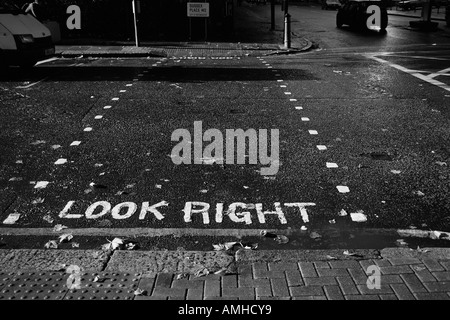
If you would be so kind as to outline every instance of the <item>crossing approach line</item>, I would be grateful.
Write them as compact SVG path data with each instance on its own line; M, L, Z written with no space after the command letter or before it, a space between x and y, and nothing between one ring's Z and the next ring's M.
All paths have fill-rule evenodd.
M396 69L409 74L417 78L439 87L450 92L450 86L444 83L419 73L415 70L411 70L397 64L395 64L377 57L371 55L367 56L367 57L384 64L387 64L392 67Z

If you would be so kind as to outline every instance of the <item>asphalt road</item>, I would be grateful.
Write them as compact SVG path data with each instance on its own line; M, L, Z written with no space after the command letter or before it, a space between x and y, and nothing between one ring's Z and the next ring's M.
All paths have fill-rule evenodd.
M354 246L368 246L354 236L366 229L403 228L450 231L449 163L450 155L449 43L445 31L434 34L417 33L395 24L395 18L386 35L363 34L345 29L336 29L331 19L315 19L316 15L331 17L334 12L311 8L304 16L296 16L293 29L319 44L318 49L304 54L285 56L184 59L60 59L39 65L29 72L11 67L0 75L0 211L1 231L14 233L17 238L2 237L4 246L41 246L48 237L30 238L25 235L61 224L81 231L80 236L101 236L105 230L122 230L124 235L142 236L142 231L163 237L156 246L211 249L210 243L246 235L251 240L264 242L258 234L261 229L288 231L299 237L282 248L344 246L353 240ZM222 134L225 151L227 129L268 130L268 141L273 130L278 130L279 158L272 158L272 165L280 168L275 176L261 175L261 168L269 167L258 158L256 163L232 164L228 154L211 159L207 153L194 154L195 147L205 152L206 140L199 148L194 140L195 121L202 121L202 132L215 128ZM173 164L176 143L170 138L176 129L187 129L193 141L185 145L200 164ZM383 238L374 237L369 246L384 245Z

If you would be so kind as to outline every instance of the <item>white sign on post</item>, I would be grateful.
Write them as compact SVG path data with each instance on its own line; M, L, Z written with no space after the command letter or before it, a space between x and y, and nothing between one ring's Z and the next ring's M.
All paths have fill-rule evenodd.
M209 3L208 3L207 3L187 2L187 16L190 17L209 17Z

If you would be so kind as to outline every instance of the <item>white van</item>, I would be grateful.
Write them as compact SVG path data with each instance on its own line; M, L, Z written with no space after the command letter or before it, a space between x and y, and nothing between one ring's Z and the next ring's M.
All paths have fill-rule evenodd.
M30 14L26 14L10 0L0 0L0 65L17 65L26 67L30 67L34 65L39 61L50 57L55 54L55 49L49 29Z

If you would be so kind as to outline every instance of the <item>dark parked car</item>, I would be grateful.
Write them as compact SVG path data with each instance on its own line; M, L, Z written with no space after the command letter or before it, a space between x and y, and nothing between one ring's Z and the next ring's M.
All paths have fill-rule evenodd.
M414 10L418 8L423 6L424 2L419 0L408 0L404 1L399 1L397 4L397 6L403 10Z
M337 0L323 0L322 3L322 10L335 9L339 9L341 7L341 3Z
M388 16L386 8L381 0L349 0L339 9L336 18L336 23L338 28L342 28L342 25L347 25L353 28L360 29L367 29L367 22L368 18L373 14L371 13L367 13L367 8L371 5L376 5L380 7L381 15L381 20L379 23L378 30L381 32L385 32L388 22Z

